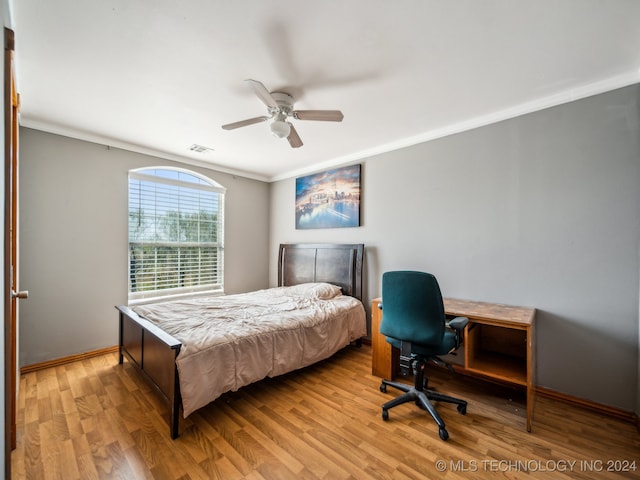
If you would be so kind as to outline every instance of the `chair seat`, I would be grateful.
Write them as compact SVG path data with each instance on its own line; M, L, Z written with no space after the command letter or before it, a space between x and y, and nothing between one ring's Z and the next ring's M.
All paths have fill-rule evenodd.
M455 332L445 330L443 339L441 344L437 346L430 346L413 343L411 345L411 353L413 353L427 357L432 356L445 355L453 350L456 345L456 336ZM397 339L389 337L386 337L387 342L399 349L401 348L401 341Z

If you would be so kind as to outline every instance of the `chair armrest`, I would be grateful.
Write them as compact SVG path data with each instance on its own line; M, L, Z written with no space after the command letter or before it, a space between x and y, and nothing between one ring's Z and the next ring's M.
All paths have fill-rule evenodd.
M461 332L465 327L468 324L469 320L467 317L455 317L455 318L449 321L448 324L449 327L456 330L456 331Z
M464 328L469 323L469 319L466 317L456 317L448 322L448 327L455 330L455 349L457 350L460 346Z

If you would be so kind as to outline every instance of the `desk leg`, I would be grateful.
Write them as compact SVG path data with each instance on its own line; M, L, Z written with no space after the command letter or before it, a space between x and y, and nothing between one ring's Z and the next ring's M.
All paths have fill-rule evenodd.
M391 380L395 377L399 370L399 350L386 341L386 336L380 334L379 329L382 318L382 312L378 306L381 301L380 297L372 301L372 320L371 324L372 340L372 375Z
M382 317L382 313L378 306L381 299L374 299L371 306L372 318L371 326L372 342L372 375L391 380L393 376L392 346L386 341L386 337L379 332L380 323Z
M535 352L536 354L535 334L534 325L527 329L527 394L526 398L527 404L527 410L526 427L528 432L531 432L533 412L535 400L535 380L536 376L535 374L536 360Z
M527 401L526 410L527 410L526 415L526 426L527 432L531 432L532 424L532 418L534 398L534 388L531 386L527 386L526 403Z

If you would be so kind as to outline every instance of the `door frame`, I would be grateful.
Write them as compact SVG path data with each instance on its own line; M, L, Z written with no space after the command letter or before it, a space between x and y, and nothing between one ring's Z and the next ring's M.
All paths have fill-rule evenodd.
M5 203L4 210L4 360L5 434L5 478L11 478L11 452L16 446L16 412L17 390L17 301L14 293L17 283L17 207L18 127L18 115L19 101L15 83L14 64L15 36L12 29L4 28L4 144Z

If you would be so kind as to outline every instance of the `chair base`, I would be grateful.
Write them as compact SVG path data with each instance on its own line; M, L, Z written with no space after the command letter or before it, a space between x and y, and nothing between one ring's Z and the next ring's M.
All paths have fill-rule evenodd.
M382 416L383 420L388 420L389 415L388 410L398 405L409 402L414 402L420 407L428 411L439 427L439 435L442 440L447 440L449 436L444 422L436 410L431 401L439 401L456 404L458 412L465 416L466 412L467 402L463 400L459 399L430 390L424 388L426 383L422 373L422 368L415 376L415 385L411 386L403 383L395 382L383 379L379 390L385 394L387 386L391 386L405 393L385 403L382 407Z

